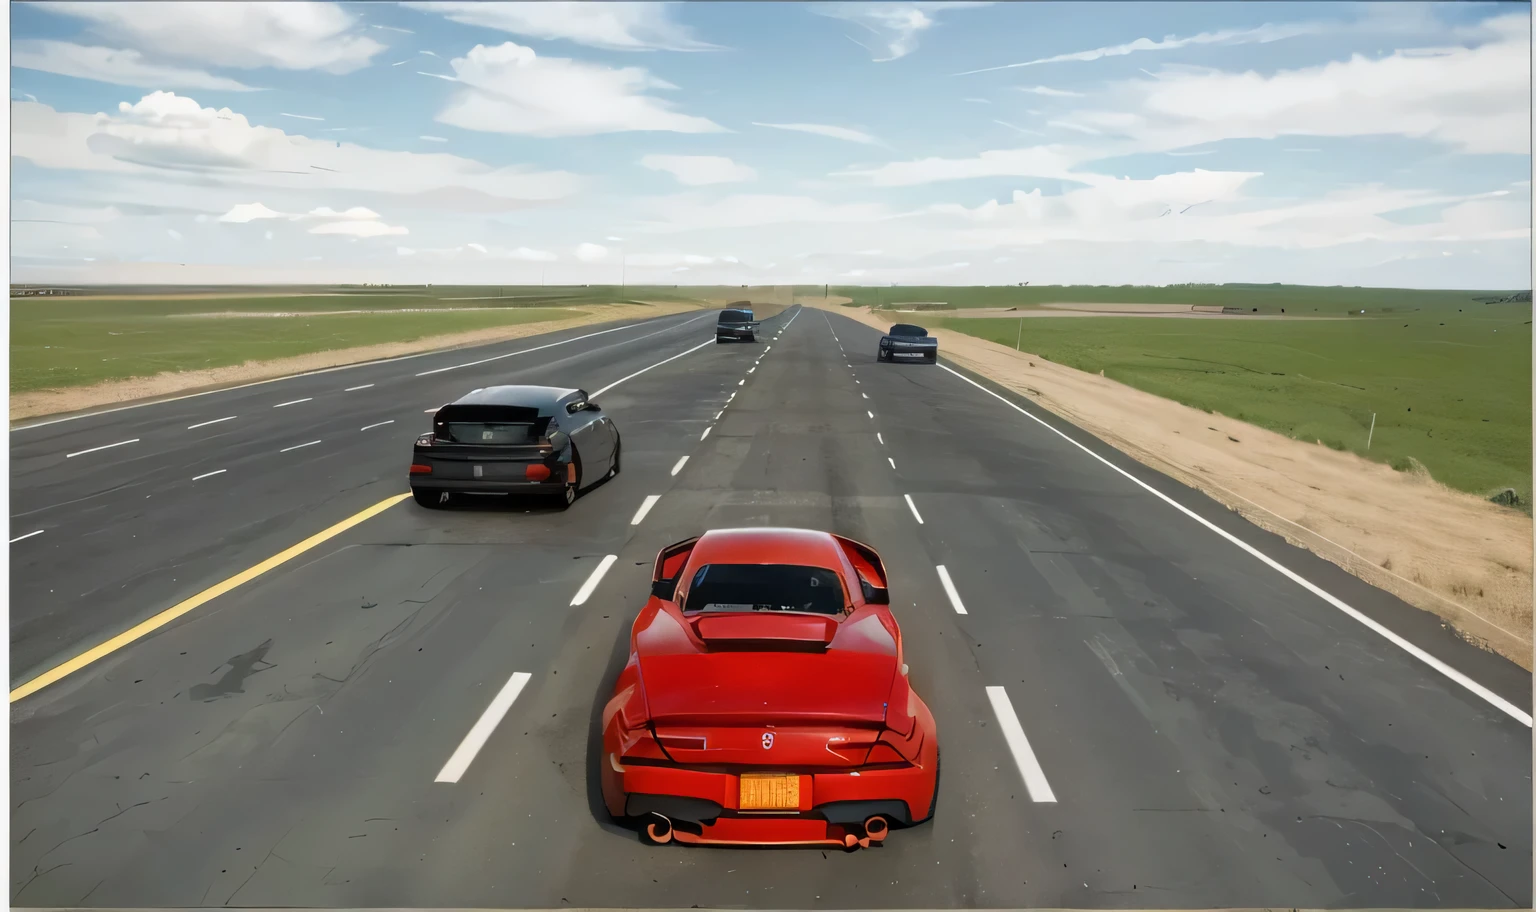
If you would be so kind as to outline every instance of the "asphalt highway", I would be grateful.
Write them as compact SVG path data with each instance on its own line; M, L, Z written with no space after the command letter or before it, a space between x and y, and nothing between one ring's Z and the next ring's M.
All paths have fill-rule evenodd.
M1010 907L1530 907L1532 898L1530 675L1468 645L1409 607L949 365L875 364L876 332L835 314L797 307L767 321L759 344L714 345L710 312L333 371L12 432L12 540L12 545L12 687L251 567L266 570L12 705L11 888L14 906L605 907L691 908ZM659 547L713 527L773 524L824 528L873 544L885 558L914 683L937 717L943 761L936 819L858 853L649 847L605 818L597 789L597 728ZM445 511L400 501L270 567L268 558L405 491L409 446L432 408L480 385L523 382L586 388L623 434L624 470L562 511L493 499Z

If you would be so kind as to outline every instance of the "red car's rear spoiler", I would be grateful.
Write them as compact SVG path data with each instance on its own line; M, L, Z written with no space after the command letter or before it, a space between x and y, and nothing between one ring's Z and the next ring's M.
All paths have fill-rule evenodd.
M883 563L877 552L869 546L845 537L833 534L835 539L860 577L863 598L867 604L878 605L889 605L888 582Z
M696 536L668 546L660 551L656 559L653 570L652 595L658 598L669 601L673 598L680 573L700 537Z

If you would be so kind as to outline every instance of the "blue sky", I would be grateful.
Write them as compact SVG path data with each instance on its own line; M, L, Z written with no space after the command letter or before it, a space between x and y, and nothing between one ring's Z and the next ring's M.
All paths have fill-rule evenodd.
M1254 3L177 3L29 3L12 5L12 268L14 281L297 281L635 283L1150 283L1243 281L1496 288L1530 286L1530 25L1528 4Z

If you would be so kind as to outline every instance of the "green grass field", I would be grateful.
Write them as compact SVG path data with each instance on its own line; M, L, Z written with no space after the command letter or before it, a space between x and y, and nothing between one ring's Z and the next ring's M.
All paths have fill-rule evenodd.
M163 371L199 370L373 344L410 341L426 337L522 323L578 317L577 311L546 307L446 313L384 313L282 317L208 318L162 314L70 315L19 314L13 301L11 336L11 389L13 393L85 385L101 381L150 376Z
M1488 292L1371 292L1387 307L1415 301L1419 310L1372 316L1361 295L1344 301L1317 288L1316 307L1366 307L1368 315L1358 320L1243 321L1242 316L1210 320L1101 317L993 319L923 316L922 324L962 332L1014 347L1022 326L1021 349L1192 406L1230 416L1309 442L1317 441L1407 470L1415 459L1443 484L1485 497L1502 487L1515 487L1529 511L1532 489L1531 304L1486 304L1474 299L1499 296ZM1274 307L1311 311L1291 299L1271 299ZM978 294L970 306L1001 306ZM1367 450L1373 412L1376 426Z
M963 287L951 286L857 287L831 286L830 295L852 298L853 305L886 307L915 302L942 302L957 308L994 307L1035 307L1049 303L1174 304L1239 306L1250 312L1277 315L1283 308L1287 315L1336 315L1364 311L1371 315L1484 306L1484 302L1509 297L1511 291L1453 291L1242 284L1219 285L1151 286L1027 286Z
M103 381L151 376L159 372L203 369L381 343L406 342L428 337L530 322L560 320L580 315L564 307L638 301L690 301L719 290L652 286L586 286L578 287L500 286L366 287L360 286L203 288L167 286L78 289L90 294L11 297L11 388L13 393L81 386ZM295 316L218 318L196 315L234 312L291 314ZM384 311L376 313L326 313L326 311Z

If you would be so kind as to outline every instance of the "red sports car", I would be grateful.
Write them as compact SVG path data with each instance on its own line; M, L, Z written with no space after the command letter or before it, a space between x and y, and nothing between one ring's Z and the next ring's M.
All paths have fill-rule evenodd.
M939 767L936 727L930 711L909 685L899 628L890 612L885 569L874 549L838 535L801 529L751 528L712 531L662 549L655 562L651 595L633 626L630 658L603 713L602 789L609 813L642 824L645 836L655 843L836 845L851 849L883 841L891 825L908 826L933 816Z

